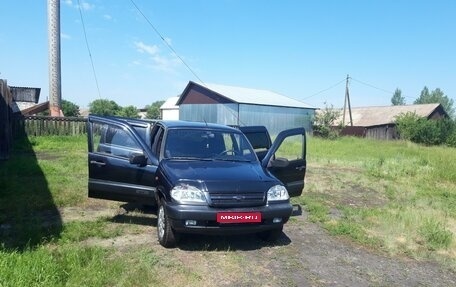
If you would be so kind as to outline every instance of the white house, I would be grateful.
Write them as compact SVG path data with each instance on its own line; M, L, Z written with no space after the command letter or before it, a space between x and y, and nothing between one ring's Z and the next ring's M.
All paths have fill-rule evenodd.
M176 104L180 97L176 96L177 97L172 97L166 100L164 104L160 107L161 117L164 120L179 120L179 108Z

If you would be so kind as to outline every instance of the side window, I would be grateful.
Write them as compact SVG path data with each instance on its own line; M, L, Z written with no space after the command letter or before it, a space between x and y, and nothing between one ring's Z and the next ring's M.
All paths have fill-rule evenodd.
M284 139L284 140L276 152L275 155L276 158L285 158L289 160L290 161L299 159L303 159L303 146L304 142L303 135L296 135L294 136L290 136Z
M129 158L132 153L142 153L142 150L140 146L133 137L133 136L124 130L120 127L110 125L102 123L93 123L92 131L93 145L92 150L98 153L102 153L125 158Z
M157 127L157 129L158 130L154 131L152 143L152 150L157 157L159 157L164 131L163 127Z

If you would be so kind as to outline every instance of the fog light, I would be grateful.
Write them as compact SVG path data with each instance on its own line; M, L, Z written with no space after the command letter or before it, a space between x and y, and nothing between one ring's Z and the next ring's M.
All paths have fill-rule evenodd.
M197 221L195 220L186 220L185 223L186 226L195 226L197 225Z
M281 223L282 222L282 218L273 218L273 223Z

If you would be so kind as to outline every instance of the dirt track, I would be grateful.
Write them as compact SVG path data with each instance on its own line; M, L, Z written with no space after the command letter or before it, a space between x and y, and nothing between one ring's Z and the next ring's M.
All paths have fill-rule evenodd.
M253 235L229 237L197 236L193 235L185 236L177 249L163 249L156 240L156 220L154 215L148 214L121 212L117 209L99 209L95 212L85 211L82 219L87 220L97 214L105 216L113 213L114 224L131 224L142 230L139 234L127 234L116 238L87 240L86 244L114 248L123 252L138 247L148 250L166 258L172 258L172 262L198 276L198 286L456 286L456 274L442 266L431 262L421 262L404 258L391 258L330 236L318 225L308 221L305 213L285 225L284 233L276 245L268 245ZM178 277L169 277L169 284L186 287L186 282L179 281ZM74 214L77 210L63 210L64 218L76 219Z

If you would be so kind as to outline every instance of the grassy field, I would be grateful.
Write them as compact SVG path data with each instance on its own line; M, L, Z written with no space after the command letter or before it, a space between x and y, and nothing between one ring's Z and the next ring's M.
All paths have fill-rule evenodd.
M393 254L404 255L418 259L435 259L455 265L456 255L456 243L454 239L456 232L456 149L442 147L425 147L406 142L386 142L353 138L344 138L334 141L310 138L308 148L308 160L309 164L307 182L304 195L296 201L307 206L313 220L322 223L332 234L346 236L362 244Z
M9 161L0 162L0 286L125 286L162 285L172 276L177 286L200 285L203 279L201 275L159 248L155 249L138 247L123 252L113 248L86 244L91 239L115 238L120 235L137 234L145 231L142 227L113 221L112 216L100 217L95 220L64 221L61 216L61 209L76 207L83 211L88 204L87 193L87 172L86 137L43 137L31 138L16 145ZM381 252L424 260L431 259L455 267L456 257L456 151L452 149L441 147L424 147L405 142L385 142L351 138L344 138L334 141L310 138L308 142L308 171L305 190L302 196L292 200L303 205L311 220L319 223L335 236L340 236ZM235 263L243 259L231 253L220 254Z

